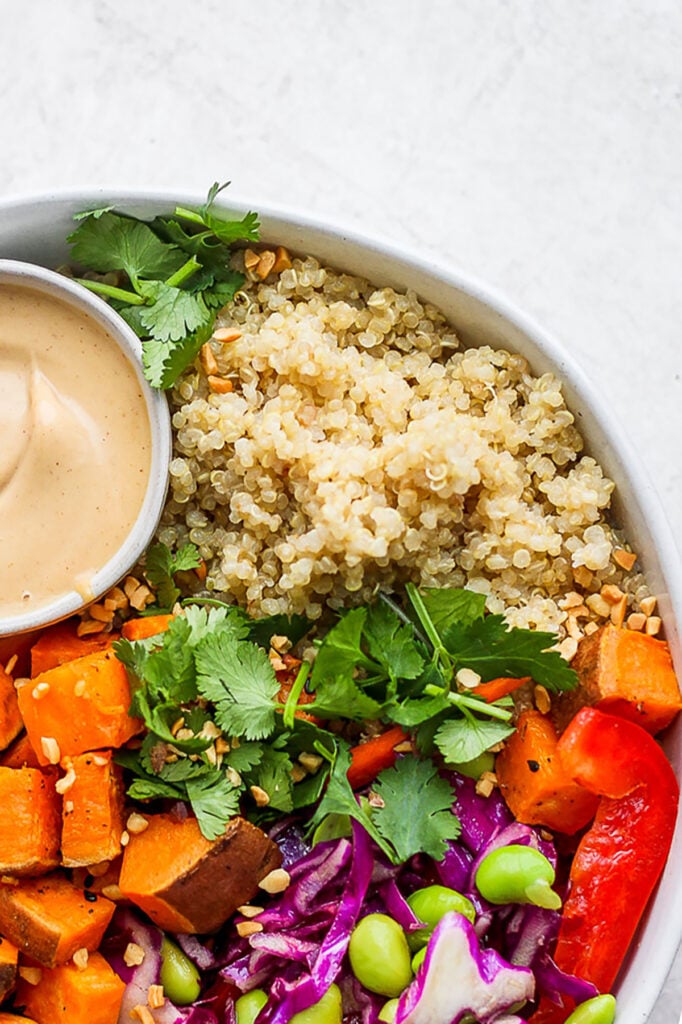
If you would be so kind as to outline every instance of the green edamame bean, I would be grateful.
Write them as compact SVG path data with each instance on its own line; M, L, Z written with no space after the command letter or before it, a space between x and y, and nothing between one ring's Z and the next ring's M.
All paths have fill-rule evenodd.
M404 931L396 921L386 915L376 913L365 916L355 928L351 936L348 952L352 970L358 981L366 988L375 993L389 997L398 997L412 980L412 972L410 964L410 953Z
M476 872L475 883L480 893L485 899L494 904L517 903L527 903L550 909L561 909L561 898L551 887L555 880L555 871L546 857L533 847L520 845L509 845L492 851L483 859Z
M175 943L164 936L161 948L161 960L160 981L168 998L177 1005L182 1006L191 1004L199 997L201 985L199 973L195 965Z
M426 956L427 946L425 945L418 950L412 958L411 964L413 972L416 975Z
M394 1024L399 1000L398 998L394 998L387 1001L382 1007L378 1014L378 1019L386 1024Z
M615 998L609 994L604 994L589 999L578 1006L566 1020L565 1024L612 1024L615 1018L616 1004Z
M266 1003L268 998L267 993L260 989L254 989L239 997L235 1002L235 1012L237 1024L253 1024L256 1018Z
M407 902L415 915L426 927L415 931L408 935L408 944L413 952L426 944L435 927L446 913L450 911L455 911L461 914L473 923L476 916L475 908L469 899L456 891L441 885L435 884L416 891L407 898Z
M451 767L461 774L476 780L486 771L493 771L495 760L495 755L486 751L470 761L455 763L448 763L448 767Z
M290 1019L289 1024L341 1024L342 1018L342 999L340 989L333 983L319 1001L307 1009L299 1012Z

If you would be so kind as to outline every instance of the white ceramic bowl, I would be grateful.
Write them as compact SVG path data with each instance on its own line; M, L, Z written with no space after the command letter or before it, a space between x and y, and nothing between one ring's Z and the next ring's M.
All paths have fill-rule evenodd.
M89 583L90 596L86 600L81 592L74 589L35 609L10 616L0 616L0 637L35 630L73 614L114 586L136 563L149 544L161 514L166 496L171 445L171 434L168 404L164 395L152 389L143 376L141 361L141 343L130 327L100 298L77 283L36 263L41 256L37 254L35 263L0 258L0 284L22 286L54 298L104 329L132 367L143 397L151 435L151 460L149 477L141 508L130 531L120 547L95 573Z
M295 251L309 253L330 264L367 277L378 284L413 288L425 299L442 308L466 343L485 343L522 352L536 372L553 371L563 380L566 397L590 451L618 486L612 514L636 548L660 607L678 673L682 676L678 623L682 609L682 578L678 553L654 491L621 429L584 374L557 341L507 300L461 273L445 269L388 245L284 209L264 209L258 204L231 201L226 205L240 216L249 209L257 209L261 216L263 240L279 243ZM118 193L90 191L22 198L0 204L0 257L29 260L53 267L66 260L68 249L64 240L72 225L73 213L109 203L135 216L148 217L169 212L175 204L198 205L204 197L156 193ZM618 985L618 1024L643 1024L653 1008L682 937L682 827L679 820L668 863L654 899L641 926ZM682 722L678 721L668 732L664 744L679 779L682 775Z

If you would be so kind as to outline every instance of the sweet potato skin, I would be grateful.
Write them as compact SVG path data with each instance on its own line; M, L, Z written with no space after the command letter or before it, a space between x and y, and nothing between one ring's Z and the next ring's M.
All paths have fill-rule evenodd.
M19 880L16 884L0 883L0 932L24 953L43 966L53 967L69 960L78 949L85 948L91 952L97 949L115 909L115 904L101 896L77 889L62 875L56 873L39 878Z
M20 733L24 729L13 678L6 672L4 668L0 667L0 750L5 750Z
M41 764L49 764L42 740L47 737L56 740L60 757L77 755L104 748L116 748L124 743L142 728L142 722L129 716L130 690L126 669L112 651L102 651L57 666L26 682L17 689L19 705L29 739Z
M0 937L0 1001L4 1000L14 989L17 980L18 970L18 948L6 939Z
M682 699L667 643L637 631L620 628L607 624L591 636L580 641L572 666L578 674L580 682L577 688L554 699L552 713L557 731L562 733L582 705L595 706L607 713L616 714L640 725L654 735L667 726L682 708Z
M54 774L31 768L18 768L0 767L0 873L11 875L42 875L58 865L61 825L61 801L55 790Z
M496 760L495 769L501 793L515 817L524 824L541 825L566 834L573 834L587 825L596 812L599 799L575 783L566 773L557 754L557 737L551 721L534 709L521 713L516 731L506 742L504 748Z
M25 1016L21 1016L10 1013L0 1012L0 1024L41 1024L41 1023Z
M112 762L112 751L103 751L96 754L90 753L69 758L63 766L75 774L75 781L67 791L63 805L61 841L62 863L65 867L75 868L113 860L121 851L121 837L125 827L122 770Z
M125 985L99 953L91 953L86 968L80 971L72 962L44 971L38 985L32 985L21 979L17 987L17 1003L25 1007L39 1024L56 1024L60 1021L71 1022L86 1021L90 1024L116 1024L123 996Z
M220 927L239 906L253 898L258 890L258 882L281 864L281 855L276 845L258 828L242 818L233 818L227 823L224 834L214 841L207 840L201 833L195 819L180 820L170 815L150 815L148 829L132 837L124 852L119 885L123 895L145 912L160 927L169 931L185 933L209 933Z
M50 669L92 653L109 649L118 637L117 633L103 633L80 637L77 634L78 619L71 618L45 629L32 647L30 652L31 664L31 677L35 677Z

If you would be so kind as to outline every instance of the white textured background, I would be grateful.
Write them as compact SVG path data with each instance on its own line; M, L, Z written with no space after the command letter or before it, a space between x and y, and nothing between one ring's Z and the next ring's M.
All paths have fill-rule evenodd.
M204 190L215 179L231 178L235 194L264 203L294 205L392 240L476 275L502 290L565 341L597 384L648 468L676 533L682 528L680 339L682 331L682 8L680 0L263 0L22 0L0 0L0 197L81 185ZM649 1024L675 1024L682 1008L682 961L680 957Z

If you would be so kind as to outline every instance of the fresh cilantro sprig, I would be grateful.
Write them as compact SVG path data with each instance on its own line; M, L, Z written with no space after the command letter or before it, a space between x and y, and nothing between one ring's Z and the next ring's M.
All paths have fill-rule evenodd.
M109 207L81 212L74 217L78 225L68 237L74 262L83 268L101 275L117 271L126 277L120 286L97 280L79 279L82 284L106 298L142 339L144 374L155 387L170 388L211 335L218 311L232 300L244 281L243 275L230 268L231 247L237 240L258 241L258 215L250 212L240 219L219 216L214 209L215 200L226 185L215 183L209 191L206 201L197 211L178 206L171 217L157 217L152 223L118 212Z
M145 576L156 591L156 603L155 612L163 611L170 612L180 596L181 592L175 581L175 575L180 572L198 568L201 564L201 558L198 550L194 544L188 543L182 546L174 554L164 543L157 543L149 548L146 555L145 564Z

